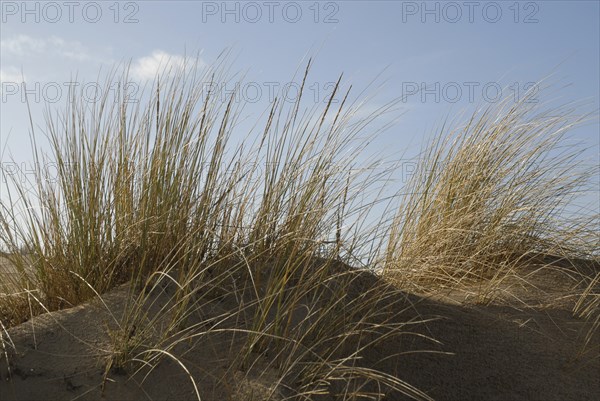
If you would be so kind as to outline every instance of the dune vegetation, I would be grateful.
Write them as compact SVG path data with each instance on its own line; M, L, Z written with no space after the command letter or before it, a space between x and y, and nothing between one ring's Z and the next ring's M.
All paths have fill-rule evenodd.
M592 340L600 323L598 210L579 214L570 209L573 199L589 189L599 171L580 162L581 149L568 145L569 130L596 117L566 107L555 108L512 98L476 111L466 123L440 129L424 146L416 172L404 187L390 181L401 161L383 164L377 157L356 158L369 152L369 140L380 131L373 124L398 103L398 99L368 115L360 114L363 99L355 100L340 78L328 101L305 108L306 84L311 66L309 62L299 81L302 90L294 103L285 102L281 92L256 128L240 142L238 128L244 104L233 93L227 100L200 83L228 81L225 67L197 69L191 59L189 69L162 72L148 89L144 102L131 103L107 90L99 103L86 102L81 93L73 93L61 113L51 108L42 131L32 121L31 132L35 180L10 182L10 201L0 204L0 241L4 262L12 271L2 273L0 301L1 358L11 359L11 329L35 316L96 301L108 316L103 328L109 341L92 349L103 370L102 390L116 373L147 376L167 359L185 373L195 398L205 399L204 388L184 358L209 344L227 344L216 348L227 361L227 378L240 372L271 371L277 384L268 395L253 393L247 399L306 399L381 399L393 393L416 399L432 398L400 375L368 364L367 353L392 338L409 335L426 317L398 318L412 306L407 293L429 297L462 293L461 302L489 303L506 301L507 288L535 286L533 276L549 271L564 271L572 313L590 322L581 334L581 353L598 351ZM103 296L117 291L126 294L118 311ZM106 88L129 78L113 73L106 78ZM391 185L399 185L393 198L381 195ZM214 382L226 387L226 377L215 377ZM44 165L55 165L50 179ZM36 144L44 137L50 149Z

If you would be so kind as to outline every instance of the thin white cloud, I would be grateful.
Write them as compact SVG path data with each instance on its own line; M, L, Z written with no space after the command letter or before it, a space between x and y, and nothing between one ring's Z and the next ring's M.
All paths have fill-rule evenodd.
M5 83L9 82L20 83L26 80L24 76L18 68L11 66L0 68L0 83Z
M23 56L28 55L32 53L41 53L44 49L44 40L36 39L26 35L17 35L7 39L0 40L0 48L4 54L8 53L14 55Z
M171 72L175 73L185 68L188 64L184 56L170 54L161 50L154 50L151 55L139 58L132 63L130 70L132 77L139 80L151 80L156 78L157 74L163 72Z
M51 36L48 38L36 38L26 35L21 34L0 40L0 48L3 54L10 56L17 56L21 57L36 56L52 54L56 54L75 61L84 61L92 59L89 53L83 44L77 41L69 41L56 36Z
M52 47L59 49L60 54L72 60L79 61L86 61L92 59L88 51L83 44L77 41L65 41L64 39L54 36L48 40L48 41Z

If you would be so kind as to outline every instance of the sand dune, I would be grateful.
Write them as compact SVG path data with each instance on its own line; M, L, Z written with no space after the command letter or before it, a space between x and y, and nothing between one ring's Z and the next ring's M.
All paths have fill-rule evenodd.
M596 400L600 394L600 359L597 346L575 359L581 346L578 336L587 323L575 318L567 308L550 308L541 306L525 308L521 305L464 305L407 294L405 299L398 299L398 323L416 319L432 319L427 322L410 326L410 331L437 339L439 343L414 335L402 335L376 345L366 353L364 364L397 376L438 400ZM165 358L145 379L143 370L137 373L118 371L110 372L105 381L102 356L110 346L106 328L114 326L113 316L119 317L125 307L128 290L126 284L102 297L106 306L97 299L81 306L36 317L30 321L8 330L11 344L4 335L5 356L0 359L0 392L2 400L139 400L195 400L194 389L186 373L172 360ZM214 333L182 345L177 351L195 379L203 400L242 400L285 399L293 394L293 383L279 382L280 375L269 363L268 356L257 358L257 364L246 371L232 371L230 365L241 343L230 333ZM236 298L227 297L204 305L201 312L203 319L209 319L235 307ZM358 283L363 288L375 285L379 279L371 275L363 275ZM404 395L389 393L386 399L393 400L405 399ZM598 345L599 339L597 332L592 343ZM314 399L337 399L329 396Z

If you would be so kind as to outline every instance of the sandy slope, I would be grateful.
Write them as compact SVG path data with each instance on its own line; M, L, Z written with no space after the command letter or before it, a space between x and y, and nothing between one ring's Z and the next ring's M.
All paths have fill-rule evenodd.
M600 357L598 348L593 348L580 358L574 358L581 346L577 333L586 325L565 308L547 308L542 301L537 308L524 308L518 305L467 306L409 295L402 303L416 305L398 314L398 322L417 317L434 320L411 327L412 331L438 339L438 344L415 335L399 336L371 349L363 363L394 374L439 400L600 400ZM176 363L166 358L144 379L144 372L131 376L129 372L111 372L103 390L103 355L110 346L105 328L114 326L113 317L97 299L90 303L66 310L43 315L8 330L13 344L7 345L8 365L5 357L0 358L0 400L139 400L179 400L194 399L194 390L188 377ZM290 394L278 380L278 372L268 366L268 358L258 358L258 365L246 372L231 371L230 362L240 342L230 335L220 334L201 339L178 350L187 366L195 378L203 400L283 399ZM126 288L122 287L104 296L104 301L116 317L125 309ZM235 299L226 299L206 305L202 313L204 318L224 312ZM365 276L361 285L368 286L378 280L372 276ZM389 394L387 400L404 399L400 394ZM600 344L598 332L591 345ZM409 352L429 349L436 352Z

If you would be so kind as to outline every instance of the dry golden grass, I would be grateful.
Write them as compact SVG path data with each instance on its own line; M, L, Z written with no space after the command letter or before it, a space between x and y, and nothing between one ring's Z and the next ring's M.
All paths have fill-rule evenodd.
M421 291L452 289L481 284L481 300L491 300L495 288L505 279L517 275L521 267L557 264L545 262L549 259L577 268L580 261L592 260L597 254L600 244L595 228L599 224L598 215L579 215L567 209L574 195L586 188L596 170L581 164L579 147L567 147L566 132L590 119L591 115L575 116L569 108L547 109L534 103L527 96L515 105L510 99L476 113L465 125L440 132L425 147L417 170L408 184L393 225L385 256L384 267L387 275L402 286Z
M397 377L361 364L364 352L381 342L404 333L406 326L394 321L404 296L400 289L428 291L438 287L457 288L470 282L486 283L478 296L486 300L498 284L540 255L556 255L562 259L589 258L598 248L597 238L589 234L594 220L573 222L559 214L571 195L585 186L590 172L576 170L577 152L557 153L565 132L588 117L572 118L568 110L538 111L525 100L515 105L505 103L474 116L464 128L438 135L425 151L423 163L398 208L398 216L383 227L369 227L364 211L383 199L361 202L361 195L382 185L365 167L355 166L355 155L368 144L368 124L394 103L356 122L357 103L349 104L349 91L341 93L341 78L324 107L302 110L302 92L291 106L276 97L259 137L234 145L231 138L241 111L234 94L224 103L201 82L221 82L229 79L217 62L217 69L190 70L156 80L144 107L105 97L94 105L84 104L83 97L74 94L63 114L46 120L50 156L35 145L36 132L32 123L33 152L37 167L33 196L26 185L15 181L13 198L21 197L21 206L2 204L0 242L9 252L5 256L18 274L3 275L17 294L3 294L0 303L2 330L40 313L74 306L127 282L128 295L124 312L107 325L111 344L102 355L106 380L110 372L154 369L162 359L171 359L188 374L198 400L202 393L178 352L181 346L226 333L240 350L230 368L249 371L266 353L281 382L293 383L294 397L305 399L336 393L346 399L382 399L390 388L416 400L429 397ZM364 271L348 268L343 262L370 260L372 270L381 269L386 280L365 289L358 285ZM597 277L582 294L576 312L598 322ZM208 319L200 314L208 304L227 298L234 307ZM42 166L49 161L57 164L58 180L49 180ZM366 255L358 253L366 243L381 244ZM304 89L310 61L301 82ZM14 223L21 211L25 219ZM5 349L10 340L2 336Z

